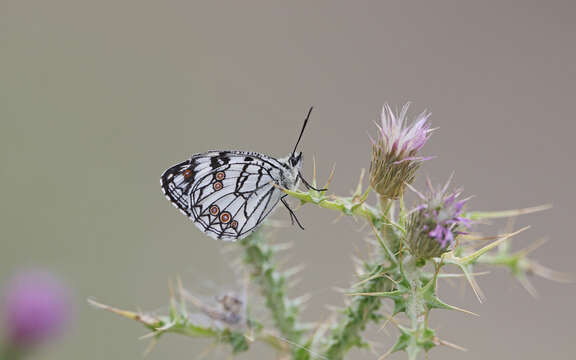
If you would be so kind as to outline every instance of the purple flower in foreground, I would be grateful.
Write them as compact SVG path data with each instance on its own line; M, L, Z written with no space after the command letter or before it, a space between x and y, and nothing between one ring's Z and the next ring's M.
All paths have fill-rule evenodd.
M3 314L6 339L11 347L24 349L35 345L51 338L61 332L70 315L69 293L67 288L55 277L47 273L39 271L28 271L16 275L8 283L3 292Z
M409 103L406 103L399 113L393 111L388 104L384 105L382 112L381 124L376 124L379 130L378 141L372 140L372 155L370 171L370 181L372 188L384 199L396 199L403 193L405 184L411 183L414 179L415 173L423 160L430 159L418 156L418 153L428 140L432 131L428 122L430 114L425 111L418 116L412 124L408 124L406 119Z
M471 224L470 220L464 217L462 213L463 207L469 198L459 200L460 191L450 192L448 190L450 180L443 186L438 188L434 188L428 179L428 191L425 196L411 187L412 190L422 199L423 203L414 209L409 215L407 229L407 241L412 254L417 257L422 258L428 258L437 257L451 248L454 244L456 237L461 234L464 229L468 228Z

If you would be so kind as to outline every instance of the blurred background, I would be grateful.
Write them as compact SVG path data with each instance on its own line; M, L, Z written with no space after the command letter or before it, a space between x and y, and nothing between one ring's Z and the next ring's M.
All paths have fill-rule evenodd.
M444 181L455 170L455 184L464 186L466 194L477 195L469 204L475 210L499 210L553 203L554 209L518 219L517 226L534 225L513 243L518 249L546 236L551 240L533 255L544 264L561 271L574 273L574 153L576 73L576 5L571 1L436 1L432 2L270 1L22 1L4 0L0 6L0 222L0 287L19 269L48 268L72 289L74 318L66 333L34 356L38 359L140 359L148 342L137 339L147 332L137 324L87 306L88 297L126 309L163 310L168 301L168 280L179 276L190 291L208 297L238 285L237 275L222 250L231 246L206 237L162 196L158 179L163 170L195 153L213 149L240 149L282 156L289 154L309 105L316 107L301 146L305 155L305 173L310 177L314 157L322 180L336 162L336 173L330 191L346 196L356 185L361 168L369 167L369 135L385 101L397 106L412 100L412 115L428 109L436 132L421 154L438 156L425 164L416 185L421 188L426 173L436 182ZM480 319L453 312L432 312L432 320L442 338L470 349L467 354L446 348L433 349L430 359L563 358L574 353L576 286L533 279L541 298L534 299L504 270L478 279L489 300L479 305L469 288L460 282L442 283L441 296L448 302L481 314ZM321 321L330 314L326 306L344 302L334 287L345 287L354 281L351 255L361 253L368 230L350 218L334 223L335 213L308 205L297 212L307 231L289 226L277 232L277 240L295 243L286 265L306 264L301 281L291 295L310 293L313 297L303 317ZM194 359L210 342L172 335L163 338L148 359ZM379 344L375 352L383 353L395 340L384 332L371 331L367 338ZM272 353L259 345L240 359L271 359ZM375 359L375 354L354 349L350 359ZM227 348L207 354L207 358L227 358ZM272 218L289 222L287 211L279 209ZM495 223L487 232L501 231L505 223ZM405 359L404 353L390 358Z

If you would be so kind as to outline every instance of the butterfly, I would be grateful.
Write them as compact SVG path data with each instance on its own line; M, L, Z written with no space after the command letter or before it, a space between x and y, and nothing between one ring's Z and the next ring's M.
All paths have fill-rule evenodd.
M319 191L327 190L313 188L301 175L303 158L301 152L296 152L313 108L311 106L305 119L297 141L291 154L283 158L276 158L255 152L235 151L211 151L194 155L189 159L167 169L161 176L161 187L168 200L193 221L200 230L212 238L229 241L241 240L255 230L281 201L290 212L291 220L303 228L285 199L286 195L281 188L295 190L301 182L309 188Z

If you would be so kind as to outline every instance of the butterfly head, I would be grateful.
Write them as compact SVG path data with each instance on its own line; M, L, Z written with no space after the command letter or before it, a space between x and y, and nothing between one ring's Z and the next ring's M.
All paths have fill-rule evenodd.
M291 167L296 169L299 170L302 168L303 157L302 156L302 152L296 152L298 153L293 153L288 160L288 162Z
M296 152L288 156L277 160L282 164L283 168L281 179L279 185L290 190L295 189L298 185L299 181L300 173L302 169L303 161L303 157L301 152Z

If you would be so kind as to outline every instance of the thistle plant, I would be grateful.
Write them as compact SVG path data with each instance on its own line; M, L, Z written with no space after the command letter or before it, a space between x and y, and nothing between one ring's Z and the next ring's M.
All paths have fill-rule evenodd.
M69 290L58 278L48 272L37 270L28 270L14 275L2 291L2 311L4 338L0 346L0 360L16 360L25 359L40 346L56 337L64 330L71 317L71 302Z
M345 359L353 347L369 347L365 334L368 323L393 324L397 330L395 339L385 341L395 343L380 359L394 352L405 352L409 360L417 359L438 346L460 347L444 340L429 323L434 310L441 309L472 313L442 301L438 293L438 283L443 277L462 276L470 285L480 302L485 297L476 280L478 266L507 268L532 295L536 292L528 280L531 274L565 282L568 278L541 265L528 257L537 245L518 251L511 251L510 239L524 233L527 228L512 230L502 234L482 234L480 227L489 219L507 218L548 209L548 206L493 212L468 210L469 198L461 198L462 191L451 189L451 180L436 186L427 179L427 189L422 191L412 186L422 162L431 158L419 155L432 133L429 121L430 114L424 111L412 122L408 121L408 104L398 113L385 104L376 137L372 142L372 156L370 160L370 187L363 189L363 171L355 191L349 196L328 195L326 191L316 189L316 175L308 191L284 190L286 194L301 202L362 219L370 226L370 250L358 266L357 278L345 293L347 305L319 324L303 322L299 311L306 299L289 297L289 280L298 273L294 269L282 270L277 263L277 253L287 247L272 241L267 225L232 246L240 251L243 265L250 277L249 288L257 287L268 311L267 315L253 313L254 293L250 298L227 295L208 303L197 299L180 285L172 293L169 312L165 315L122 310L90 300L94 306L142 323L150 332L148 336L156 341L163 335L173 333L196 338L207 338L230 349L233 354L248 351L254 341L262 342L277 350L279 358L298 360L324 359L335 360ZM416 194L417 202L408 207L404 201L407 188ZM462 274L445 273L445 265L455 265ZM373 191L378 201L372 206L368 201ZM391 313L383 311L383 304L393 305ZM484 246L478 247L478 240L484 240ZM329 187L332 172L325 187Z

